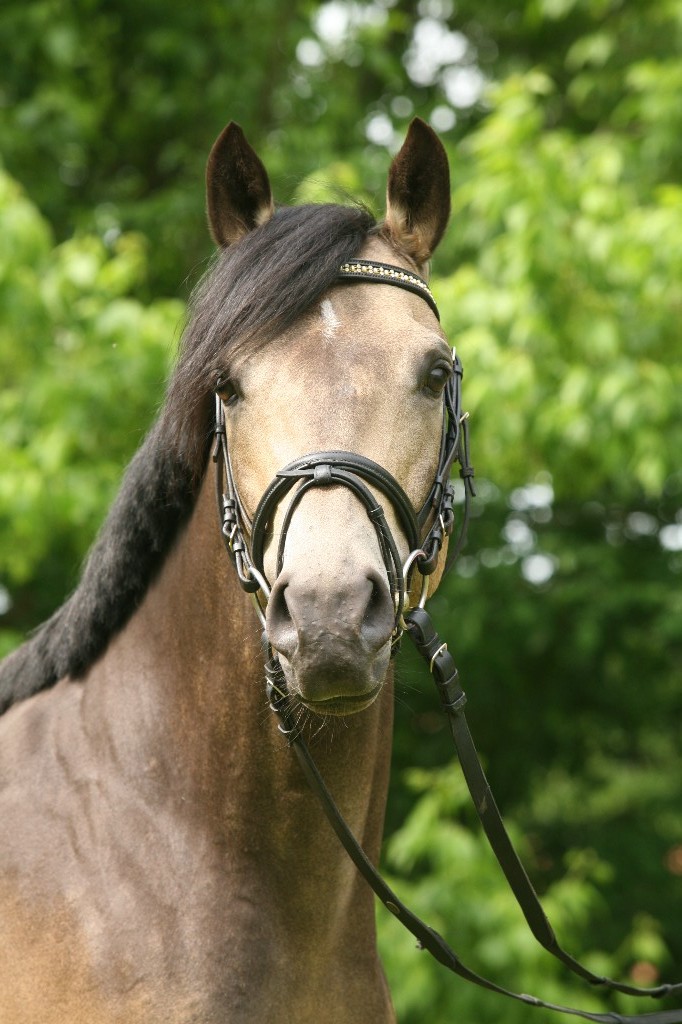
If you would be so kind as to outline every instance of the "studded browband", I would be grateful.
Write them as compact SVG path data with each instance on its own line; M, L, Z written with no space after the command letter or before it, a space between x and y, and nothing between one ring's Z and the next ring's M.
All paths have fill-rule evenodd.
M375 261L358 259L341 264L338 277L342 279L373 281L394 285L417 294L426 301L436 316L440 321L440 316L437 305L427 283L415 273L399 267Z

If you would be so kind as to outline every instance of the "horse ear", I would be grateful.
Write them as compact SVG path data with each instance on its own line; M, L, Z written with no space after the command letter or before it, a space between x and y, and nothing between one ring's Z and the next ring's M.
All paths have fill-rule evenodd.
M448 160L443 145L433 130L421 118L414 118L402 147L394 159L389 170L387 193L387 208L384 229L394 245L405 252L419 265L427 262L443 235L450 213L450 184Z
M268 221L274 212L274 207L269 180L265 167L247 140L240 126L231 121L214 143L208 159L206 172L207 194L207 211L210 230L214 241L220 246L226 247L238 241L255 227Z

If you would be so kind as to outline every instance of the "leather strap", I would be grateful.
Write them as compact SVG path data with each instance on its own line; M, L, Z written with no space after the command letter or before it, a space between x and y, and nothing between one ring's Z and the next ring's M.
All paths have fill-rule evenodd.
M593 985L602 985L628 995L657 998L682 993L682 984L666 984L653 988L643 988L613 981L606 977L594 974L561 947L509 836L480 762L464 712L466 697L459 682L458 670L450 653L435 629L429 615L424 609L415 608L404 615L409 634L421 656L428 661L450 728L462 770L472 801L490 844L534 936L543 947L575 973Z
M440 320L439 312L434 298L426 282L415 273L400 267L371 260L356 259L343 264L340 268L338 275L339 279L355 280L393 285L415 293L426 301L436 316Z
M419 528L410 500L396 479L380 465L367 458L350 452L338 451L315 452L292 462L279 471L262 496L254 515L251 534L251 553L254 564L262 572L264 549L268 531L278 505L299 480L310 481L310 486L323 486L337 483L349 486L361 497L361 492L354 485L355 478L360 478L375 486L388 497L394 509L411 550L419 547ZM370 495L371 504L376 507L376 502Z

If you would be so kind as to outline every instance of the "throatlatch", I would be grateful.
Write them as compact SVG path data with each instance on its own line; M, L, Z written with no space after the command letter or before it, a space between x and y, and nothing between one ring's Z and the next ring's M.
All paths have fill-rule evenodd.
M287 533L295 509L308 489L333 484L349 487L364 506L376 530L396 611L393 650L406 631L433 677L449 725L467 787L490 845L535 938L549 953L590 984L629 995L656 998L682 993L682 984L666 984L651 988L640 988L594 974L561 947L508 834L481 765L464 713L466 699L451 652L437 633L425 608L428 576L435 570L445 537L452 534L454 523L454 493L449 473L456 461L464 484L463 513L459 536L448 557L447 568L454 562L465 541L471 499L475 494L469 455L467 415L461 411L462 364L455 355L453 372L444 394L443 426L438 470L425 505L416 514L400 483L382 466L352 452L315 452L284 467L266 490L251 521L240 500L230 463L222 401L216 396L215 450L217 496L223 537L243 588L254 596L258 613L265 627L264 610L256 595L260 590L266 601L270 592L263 565L266 534L280 502L297 485L285 515L277 556L277 574L281 570ZM601 1024L682 1024L682 1009L642 1014L596 1013L552 1003L504 988L469 969L441 936L406 907L367 858L332 799L295 722L283 670L264 633L266 686L269 702L313 792L317 796L330 823L353 862L383 904L437 961L467 981L530 1006L564 1013ZM399 286L421 296L438 315L428 284L415 274L387 264L358 260L342 265L339 278ZM403 567L383 511L367 484L389 499L408 542L411 552ZM406 610L411 574L416 566L424 581L419 606Z

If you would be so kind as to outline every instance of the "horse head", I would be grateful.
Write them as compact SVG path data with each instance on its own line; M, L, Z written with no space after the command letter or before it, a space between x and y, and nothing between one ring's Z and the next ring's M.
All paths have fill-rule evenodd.
M422 277L447 222L450 202L447 158L440 142L428 126L416 119L389 171L385 222L365 230L356 262L337 266L332 284L299 317L272 336L226 351L217 367L216 387L226 440L226 471L244 524L244 542L263 572L256 575L269 595L264 620L268 641L280 660L288 692L309 709L325 714L345 714L365 708L377 697L386 676L396 630L396 609L404 599L401 566L420 539L404 523L428 500L441 458L445 391L453 371L453 359ZM237 125L230 124L216 141L207 163L208 224L226 259L254 233L267 231L277 213L265 168ZM260 497L282 479L282 468L308 460L297 490L285 483L265 516L259 512ZM362 481L356 468L367 460L390 478L389 495L372 473ZM337 459L343 472L333 474L326 453ZM377 531L377 507L383 507L386 523ZM321 231L332 207L320 207ZM301 279L310 270L298 254ZM296 230L289 228L290 246L296 248ZM406 287L374 287L377 280ZM277 259L288 260L287 249Z

